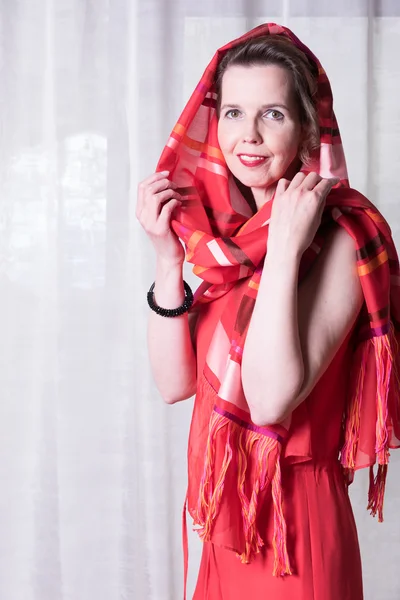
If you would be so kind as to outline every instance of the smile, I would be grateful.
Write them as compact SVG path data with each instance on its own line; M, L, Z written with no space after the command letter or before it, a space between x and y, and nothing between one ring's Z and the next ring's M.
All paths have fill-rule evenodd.
M263 156L259 156L247 155L242 154L237 156L243 165L250 167L254 167L257 166L261 164L267 160L267 157Z

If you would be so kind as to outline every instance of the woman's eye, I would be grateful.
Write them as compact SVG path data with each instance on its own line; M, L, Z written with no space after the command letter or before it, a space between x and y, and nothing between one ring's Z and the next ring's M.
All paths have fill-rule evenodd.
M279 111L275 110L268 110L266 114L267 116L273 120L279 120L283 119L284 115Z
M236 109L230 109L232 110L228 110L225 116L229 118L234 119L238 118L240 114L240 111Z

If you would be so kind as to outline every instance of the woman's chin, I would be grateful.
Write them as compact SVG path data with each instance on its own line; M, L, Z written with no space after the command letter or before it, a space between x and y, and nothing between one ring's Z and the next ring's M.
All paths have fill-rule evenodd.
M277 180L273 177L269 176L258 177L253 175L240 173L233 173L233 175L245 186L252 189L254 188L259 189L266 189L271 186L275 184Z

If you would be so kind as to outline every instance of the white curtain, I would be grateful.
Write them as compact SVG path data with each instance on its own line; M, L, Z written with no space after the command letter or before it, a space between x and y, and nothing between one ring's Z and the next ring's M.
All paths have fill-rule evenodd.
M9 600L177 600L182 597L181 512L186 483L186 445L192 400L175 407L164 407L150 376L146 348L146 292L154 277L154 253L134 217L137 182L153 171L162 147L184 104L216 48L266 19L288 25L318 55L332 82L352 184L375 201L391 223L395 239L400 247L399 169L400 165L400 2L392 1L225 0L0 0L0 386L0 597ZM388 482L385 523L381 526L366 513L367 473L358 474L352 492L362 550L366 600L398 600L400 593L398 566L400 558L400 457L393 456ZM193 533L190 537L189 591L193 589L201 548Z

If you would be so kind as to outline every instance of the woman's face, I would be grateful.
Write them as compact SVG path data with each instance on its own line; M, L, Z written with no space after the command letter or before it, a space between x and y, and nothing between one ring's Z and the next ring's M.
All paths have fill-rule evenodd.
M277 181L283 177L292 178L299 167L297 158L301 135L301 127L290 74L287 70L276 65L256 66L247 67L234 65L226 70L223 76L221 90L220 114L218 125L218 140L229 169L243 184L251 188L258 208L273 196Z

